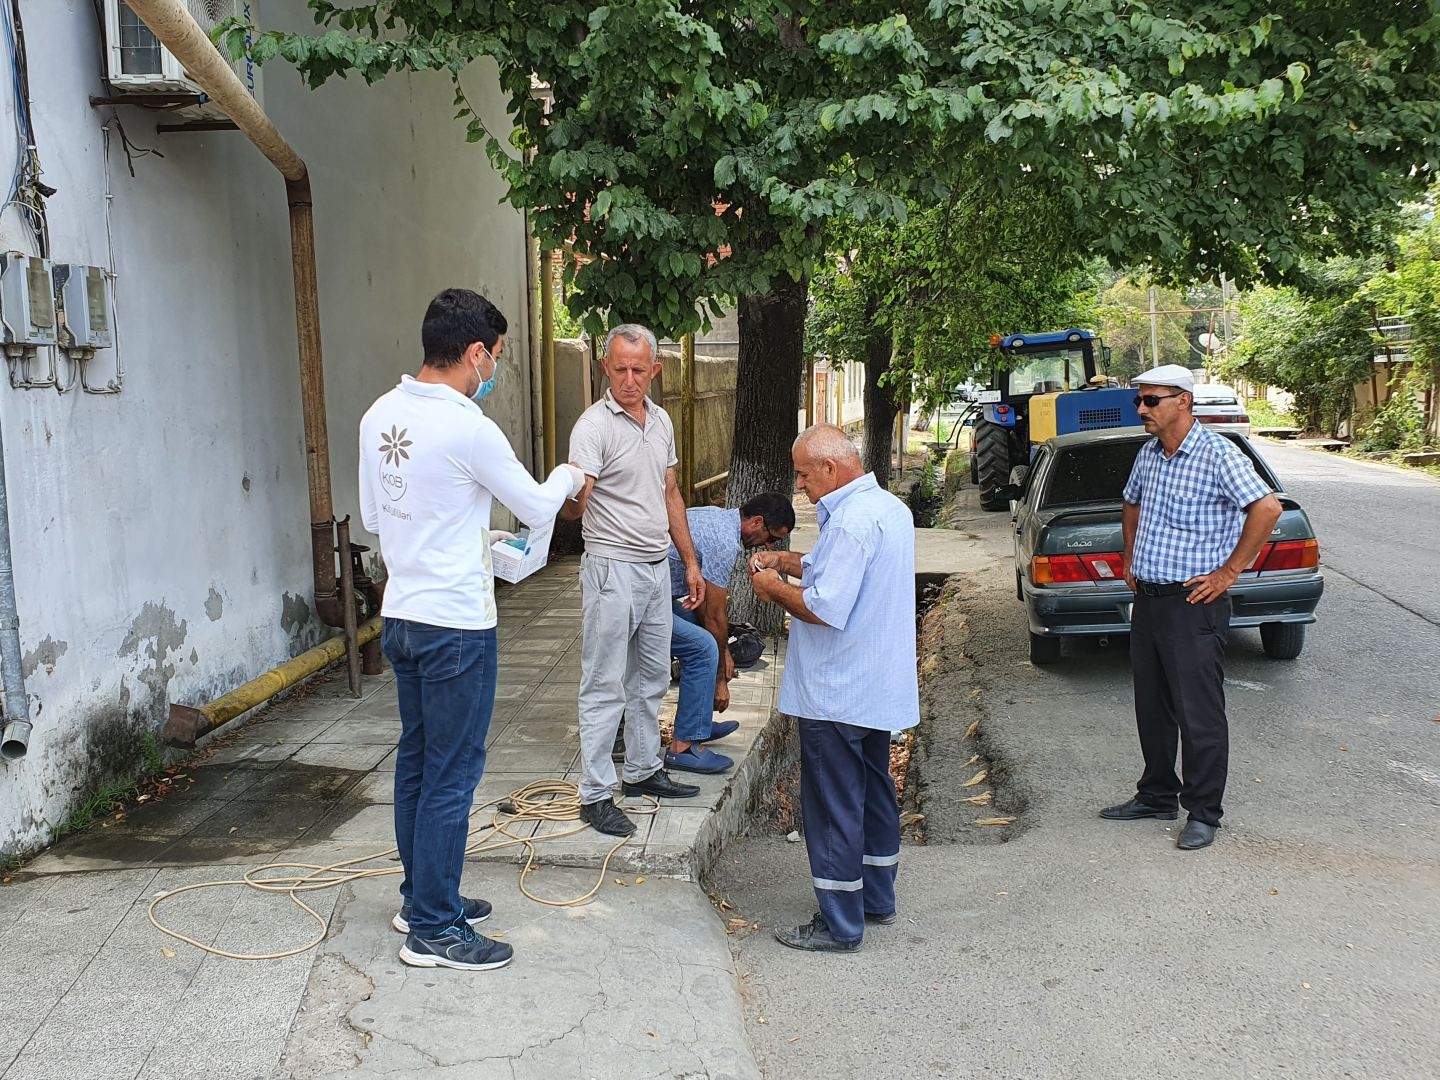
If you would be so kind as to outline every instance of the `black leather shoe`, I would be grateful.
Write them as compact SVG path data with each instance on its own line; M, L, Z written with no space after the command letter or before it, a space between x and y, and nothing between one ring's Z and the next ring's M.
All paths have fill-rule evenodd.
M1219 827L1191 818L1182 831L1177 841L1177 847L1183 850L1198 850L1211 845L1214 841Z
M1100 811L1100 816L1105 819L1122 821L1146 819L1175 820L1178 816L1178 810L1174 808L1169 809L1152 806L1141 801L1138 797L1121 804L1105 808Z
M884 925L894 924L898 918L898 912L892 912L883 914L866 912L864 917L867 922Z
M632 835L636 829L634 822L611 800L607 799L593 803L582 805L580 809L580 820L603 834L622 837Z
M647 795L672 799L689 798L698 795L701 789L698 785L685 784L674 781L663 768L638 782L624 782L622 790L625 795Z
M843 942L833 939L822 917L818 912L808 924L790 928L776 928L773 932L777 941L791 948L808 951L841 952L855 952L861 947L862 941Z

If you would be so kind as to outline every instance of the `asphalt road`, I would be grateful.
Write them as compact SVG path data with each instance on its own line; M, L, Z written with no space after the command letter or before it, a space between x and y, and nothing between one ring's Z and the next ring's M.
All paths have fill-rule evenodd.
M797 953L772 941L770 926L807 920L813 908L802 846L773 836L746 840L725 854L714 882L720 895L761 928L733 939L746 990L749 1028L761 1066L770 1078L933 1077L1225 1080L1284 1077L1434 1078L1440 1071L1440 579L1435 562L1440 482L1269 443L1264 451L1315 521L1327 570L1327 592L1301 658L1287 663L1265 658L1254 630L1232 636L1227 674L1233 749L1225 826L1212 849L1188 854L1172 846L1179 822L1102 823L1095 811L1130 794L1139 769L1124 641L1080 645L1053 669L1031 667L1010 565L1004 561L964 583L949 604L969 639L963 656L938 671L929 737L943 747L956 745L976 718L1000 803L1019 810L1007 844L975 825L949 842L905 847L898 887L904 917L894 926L873 928L860 954L838 956ZM975 510L956 522L999 552L1008 551L1007 516ZM965 746L944 775L927 775L925 802L952 799L974 768L958 768Z

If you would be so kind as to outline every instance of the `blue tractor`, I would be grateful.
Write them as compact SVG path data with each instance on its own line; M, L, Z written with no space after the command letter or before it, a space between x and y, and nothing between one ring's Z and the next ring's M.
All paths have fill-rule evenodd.
M1005 358L994 366L989 389L979 392L978 401L984 412L975 422L971 460L972 481L977 484L983 510L1008 509L1010 470L1029 463L1033 447L1058 434L1140 423L1131 391L1112 386L1113 381L1097 373L1096 354L1099 343L1093 331L1073 328L1054 332L992 336L991 343Z

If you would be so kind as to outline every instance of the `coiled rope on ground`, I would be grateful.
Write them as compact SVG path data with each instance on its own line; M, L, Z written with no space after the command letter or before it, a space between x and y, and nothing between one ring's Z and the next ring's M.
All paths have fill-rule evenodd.
M247 870L241 878L192 883L156 895L146 911L150 922L163 933L212 955L239 960L271 960L296 955L318 946L329 932L325 918L301 898L302 894L345 885L355 881L404 873L400 865L368 868L364 865L397 855L398 848L393 848L325 866L300 862L273 862ZM263 893L282 893L319 925L319 933L304 945L271 953L237 953L206 944L163 924L156 916L157 908L181 895L205 889L244 886ZM536 869L537 844L570 836L590 827L579 822L580 802L576 785L568 780L548 779L535 781L471 810L471 820L489 809L491 821L470 827L465 855L469 857L521 844L528 852L520 872L519 889L528 899L550 907L572 907L590 902L603 885L611 858L631 837L620 838L604 856L595 885L579 897L552 901L528 890L525 878ZM576 821L575 827L537 837L515 835L510 829L521 822L557 822ZM646 816L657 813L658 801L645 795L645 807L625 809L628 814Z

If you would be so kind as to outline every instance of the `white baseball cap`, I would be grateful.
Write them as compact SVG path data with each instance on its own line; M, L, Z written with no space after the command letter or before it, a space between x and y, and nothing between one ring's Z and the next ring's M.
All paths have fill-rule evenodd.
M1193 391L1194 383L1193 373L1185 367L1177 364L1166 364L1154 368L1133 377L1130 381L1132 386L1147 385L1175 387L1184 391Z

